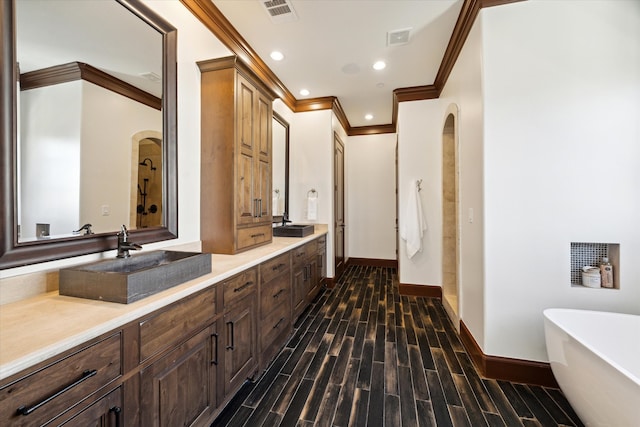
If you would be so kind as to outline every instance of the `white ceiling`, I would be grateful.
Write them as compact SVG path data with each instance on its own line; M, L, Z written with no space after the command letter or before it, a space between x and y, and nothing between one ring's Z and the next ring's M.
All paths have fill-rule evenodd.
M215 5L297 99L315 98L329 96L337 97L352 127L390 124L392 120L392 93L394 89L433 84L463 2L458 0L289 0L298 18L295 22L274 23L259 0L211 0ZM387 32L412 28L409 44L387 46ZM272 50L280 50L286 58L278 63L269 57ZM371 65L378 60L385 60L388 67L381 71L374 70ZM307 97L298 93L303 87L311 91ZM363 118L368 112L375 117L369 122Z

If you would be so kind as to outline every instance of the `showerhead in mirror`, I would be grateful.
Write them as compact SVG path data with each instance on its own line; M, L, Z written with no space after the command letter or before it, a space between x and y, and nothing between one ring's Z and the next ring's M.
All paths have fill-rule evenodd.
M153 163L151 159L150 158L145 158L141 163L140 161L139 165L146 166L150 166L150 170L156 170L156 167L153 166ZM149 163L149 165L147 165L147 160Z

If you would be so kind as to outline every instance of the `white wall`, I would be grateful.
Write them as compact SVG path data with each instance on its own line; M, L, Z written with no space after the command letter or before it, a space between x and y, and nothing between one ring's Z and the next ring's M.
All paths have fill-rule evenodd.
M640 3L628 1L565 1L561 2L529 1L486 9L482 11L485 121L486 331L484 353L533 360L546 360L543 329L542 310L548 307L572 307L640 314L640 167ZM589 289L570 287L570 242L620 243L620 290Z
M68 234L77 229L79 220L80 183L80 155L81 127L79 123L82 105L82 82L76 81L57 85L33 89L20 92L21 143L20 162L20 178L21 196L19 218L21 230L21 240L34 238L36 233L36 223L50 223L50 236Z
M440 100L448 109L441 114L441 130L450 111L456 118L456 129L458 140L459 243L458 300L460 317L481 347L484 343L484 252L483 161L483 146L482 51L482 21L478 18L472 28L464 46L441 94ZM472 210L473 222L469 221L470 208Z
M441 173L443 115L446 107L440 99L435 100L404 102L399 104L398 115L398 207L400 228L405 220L408 195L412 189L416 180L422 180L422 189L420 195L427 229L423 237L423 250L409 259L407 255L405 241L400 238L399 245L399 282L405 284L442 285L442 171Z
M290 174L289 204L290 212L290 219L296 223L310 223L329 224L329 232L327 240L327 260L334 260L333 231L333 150L332 114L331 110L296 113L291 121L290 152L289 166ZM317 220L309 220L307 216L307 194L312 189L316 189L318 200L318 213ZM333 277L334 273L333 262L328 262L327 277Z
M348 162L345 166L346 179L348 183L348 207L349 213L347 218L349 257L396 260L396 239L395 220L396 216L395 173L395 164L396 134L383 134L381 135L359 136L349 137L346 148Z

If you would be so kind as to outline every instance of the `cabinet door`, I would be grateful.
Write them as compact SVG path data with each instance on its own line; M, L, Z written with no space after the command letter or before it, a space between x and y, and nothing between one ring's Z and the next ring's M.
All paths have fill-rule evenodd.
M216 387L216 371L218 360L217 338L216 329L212 326L205 329L184 343L178 346L165 356L141 372L140 404L141 418L145 426L206 426L209 416L215 409L217 404Z
M306 265L303 265L296 268L293 273L292 305L294 316L294 321L298 318L303 311L306 306L307 283L306 278Z
M320 279L319 281L317 262L315 257L307 263L307 279L308 281L306 299L307 303L311 303L318 293L320 289Z
M235 392L244 381L255 373L257 367L255 323L256 319L256 304L255 294L241 300L223 316L225 330L224 367L225 372L224 385L225 395Z
M74 426L83 427L118 427L123 425L122 418L122 395L121 388L117 388L88 407L72 418L61 424L61 426L70 427Z
M255 92L256 112L254 118L255 145L254 150L255 168L254 197L257 201L257 215L256 222L267 222L271 223L271 207L272 197L271 190L272 174L271 170L272 124L272 111L271 102L258 91Z

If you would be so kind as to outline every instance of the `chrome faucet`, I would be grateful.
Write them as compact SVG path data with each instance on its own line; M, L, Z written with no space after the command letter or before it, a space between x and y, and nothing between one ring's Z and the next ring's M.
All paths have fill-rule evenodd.
M89 235L94 234L91 229L92 225L93 224L88 223L86 224L85 224L77 230L73 231L73 234L78 234L84 230L84 235Z
M130 250L138 250L143 249L141 245L128 241L128 231L125 225L121 225L121 231L117 235L118 239L117 252L117 258L127 258L131 256L129 253Z

